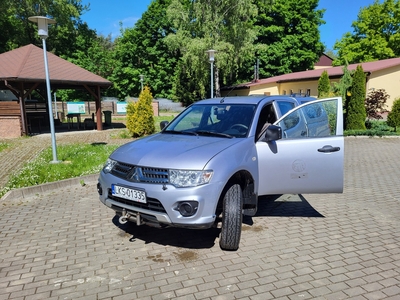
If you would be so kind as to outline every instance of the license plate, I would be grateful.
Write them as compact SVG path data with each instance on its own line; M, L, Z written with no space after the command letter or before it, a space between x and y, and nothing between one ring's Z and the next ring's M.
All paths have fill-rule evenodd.
M124 187L116 185L112 185L112 195L122 198L142 203L146 203L146 195L145 191Z

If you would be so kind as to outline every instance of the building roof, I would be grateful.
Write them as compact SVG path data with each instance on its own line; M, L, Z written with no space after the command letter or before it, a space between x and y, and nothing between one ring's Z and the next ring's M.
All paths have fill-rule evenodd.
M323 71L327 71L329 78L337 78L343 76L343 66L338 66L336 67L324 68L291 73L272 77L268 78L241 84L235 87L235 89L249 88L252 86L254 86L271 83L281 83L286 82L297 81L314 80L320 78ZM384 60L370 62L360 63L348 65L348 70L355 70L359 64L361 65L365 73L372 73L381 70L400 65L400 58L393 58Z
M0 54L0 80L3 81L23 82L27 85L34 82L45 82L44 56L43 49L31 44ZM91 86L109 87L113 84L109 81L80 67L49 52L47 52L48 65L49 69L49 75L52 88L61 87L66 88L69 86L80 86L84 85Z
M320 58L318 62L313 66L317 67L331 67L332 65L333 59L324 53L323 53Z

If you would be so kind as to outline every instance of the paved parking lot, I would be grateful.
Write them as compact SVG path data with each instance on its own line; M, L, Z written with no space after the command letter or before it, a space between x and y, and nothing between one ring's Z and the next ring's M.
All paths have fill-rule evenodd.
M218 244L219 229L202 230L162 229L131 225L118 225L113 213L98 200L94 180L85 186L76 185L26 198L10 199L0 202L0 299L207 299L400 299L400 138L345 138L345 190L343 194L318 195L289 195L262 198L258 215L244 222L240 249L234 253L221 251Z

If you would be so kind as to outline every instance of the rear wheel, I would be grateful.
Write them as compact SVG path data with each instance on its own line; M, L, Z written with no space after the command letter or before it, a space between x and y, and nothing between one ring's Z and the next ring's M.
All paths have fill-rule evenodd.
M220 242L219 242L221 249L226 250L237 250L239 247L240 239L241 235L242 219L243 196L241 188L239 184L233 184L227 191L224 197L223 202L222 221L222 225L220 237Z

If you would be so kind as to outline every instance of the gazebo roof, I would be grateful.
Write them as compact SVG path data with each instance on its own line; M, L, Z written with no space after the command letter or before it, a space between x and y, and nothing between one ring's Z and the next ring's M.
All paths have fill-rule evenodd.
M4 85L4 81L11 82L23 82L26 88L35 83L45 84L45 80L44 57L42 49L32 44L30 44L8 52L0 54L0 81L1 79L0 88ZM81 88L85 86L91 87L96 86L106 88L112 85L111 82L76 65L49 52L47 52L49 75L52 89L67 88Z

